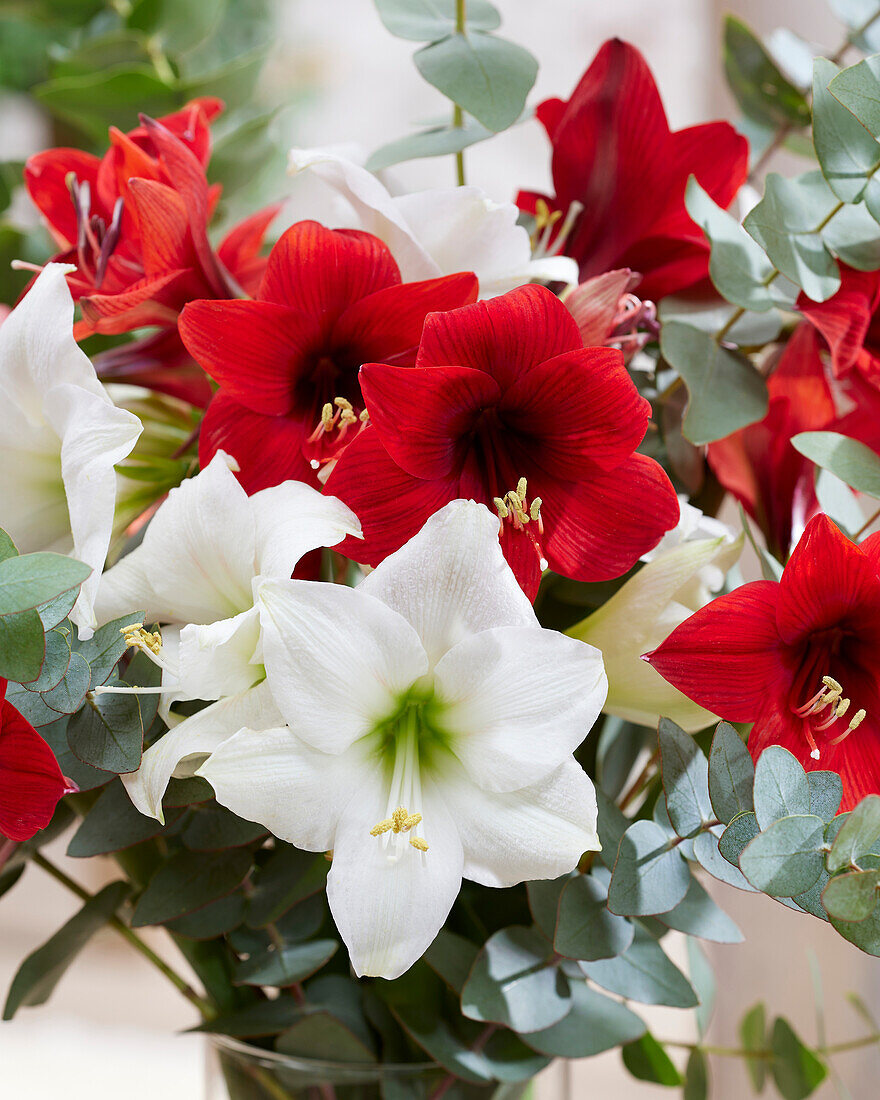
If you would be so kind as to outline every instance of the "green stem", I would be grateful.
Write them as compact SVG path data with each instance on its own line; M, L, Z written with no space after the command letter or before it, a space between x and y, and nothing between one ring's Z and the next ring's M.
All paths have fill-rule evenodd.
M853 541L859 540L857 539L880 518L880 507L879 509L873 513L853 535Z
M693 1051L698 1049L707 1054L728 1057L771 1059L775 1056L772 1050L762 1048L752 1049L725 1047L673 1040L657 1040L664 1046ZM880 1033L870 1035L841 1043L824 1045L813 1048L814 1053L825 1057L864 1048L880 1042Z
M195 992L186 981L163 960L120 919L114 915L108 923L119 934L149 962L165 976L198 1010L205 1019L210 1019L216 1016L216 1011L210 1003ZM52 863L40 852L31 857L33 862L86 903L93 900L93 896L64 872Z
M466 0L456 0L456 32L460 34L466 33ZM464 151L460 150L455 153L456 165L456 177L458 186L464 186L466 181L464 163ZM463 129L464 120L462 108L458 104L454 104L452 126L456 129Z

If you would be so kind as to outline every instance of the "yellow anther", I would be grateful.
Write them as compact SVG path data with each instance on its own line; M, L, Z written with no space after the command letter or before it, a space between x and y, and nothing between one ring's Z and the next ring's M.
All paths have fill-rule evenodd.
M537 199L535 206L535 214L536 230L540 230L548 225L552 225L561 218L562 213L559 209L551 212L546 201L542 199Z
M420 851L427 852L429 847L427 843L421 837L412 837L409 842L411 846Z
M841 698L837 704L835 711L835 717L838 718L842 717L847 711L850 705L851 701L849 698Z
M862 723L866 716L866 711L863 709L859 709L851 720L848 727L848 732L854 730Z
M346 399L343 397L335 397L333 403L337 407L351 413L353 409L352 404Z
M145 648L150 650L153 654L158 656L162 647L161 636L158 631L150 632L145 630L142 623L128 625L120 630L124 637L126 645L133 648Z
M357 422L357 417L351 409L343 409L340 416L340 424L345 425Z
M391 831L396 834L409 831L422 821L422 815L417 812L412 814L403 806L395 808L390 819L385 819L376 824L370 831L370 835L375 837Z
M503 498L495 497L493 501L500 519L503 520L509 516L509 510Z
M518 482L516 492L516 494L522 504L525 502L527 491L527 480L525 477L521 477Z
M324 857L328 862L332 862L334 855L334 850L332 849L324 853Z
M328 432L332 430L334 415L333 405L329 402L328 402L323 405L321 413L321 419L324 430Z
M532 520L537 522L540 518L540 511L542 503L542 499L540 497L536 497L531 504L530 512L530 516Z
M823 707L830 704L834 704L840 699L840 693L833 691L829 691L820 698L818 706Z
M359 415L359 420L364 423L369 422L369 413L365 408Z
M840 695L843 690L841 684L832 677L827 675L822 677L822 683L827 687L831 689L835 694Z

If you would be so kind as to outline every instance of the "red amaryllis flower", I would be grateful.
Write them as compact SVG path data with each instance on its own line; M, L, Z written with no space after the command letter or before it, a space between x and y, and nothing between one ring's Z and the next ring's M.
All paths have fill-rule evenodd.
M562 250L579 262L581 280L613 268L629 267L644 274L641 294L655 300L707 277L709 252L705 237L686 212L684 201L686 181L692 173L717 203L726 208L747 176L748 143L726 122L714 122L671 133L655 82L644 58L634 47L616 39L604 43L567 103L558 99L545 100L536 111L552 143L553 198L521 191L516 202L525 212L559 217L554 232L563 224L574 202L582 206L565 239Z
M181 316L180 333L189 352L220 386L206 413L200 436L200 461L204 467L220 447L237 458L241 482L250 493L291 478L318 484L316 470L348 444L363 425L358 371L362 363L378 357L409 366L414 360L425 317L432 310L446 310L476 299L477 278L469 272L404 285L388 247L372 234L351 230L330 231L316 222L300 222L288 229L273 248L256 301L197 301L188 305Z
M7 681L0 678L0 832L14 842L27 840L48 824L61 797L77 789L61 773L52 750L14 706L5 699Z
M819 341L813 329L805 323L796 329L768 381L769 407L764 419L709 445L707 456L709 463L722 486L734 495L763 532L769 550L784 562L791 547L793 530L798 531L818 509L814 485L814 465L792 446L790 438L801 432L828 429L837 417L831 389L819 355Z
M791 751L807 769L832 769L842 776L844 793L842 809L849 809L868 793L880 792L880 536L872 536L858 546L849 541L824 514L812 518L785 568L780 582L752 582L712 601L673 631L663 644L644 657L662 676L694 701L728 720L755 723L748 744L755 760L769 744L779 744Z
M179 112L156 121L142 116L142 125L126 134L111 127L109 151L101 158L73 149L51 149L29 158L25 168L25 184L63 251L53 258L77 266L68 279L74 299L80 301L84 319L76 328L77 339L94 332L117 334L147 325L174 329L179 311L189 299L253 292L259 283L266 262L259 254L263 238L277 206L259 212L230 231L215 253L208 239L207 225L220 193L219 186L208 186L205 170L210 156L210 121L222 108L221 100L200 98ZM125 368L125 379L179 394L179 379L169 388L151 374L158 348L150 347L146 356L135 346L116 355L113 365ZM164 341L162 365L169 368L187 360L179 341ZM205 379L184 389L196 402L205 404L211 393Z
M327 491L342 498L361 518L365 540L346 540L341 549L356 560L375 565L418 531L429 516L454 498L471 498L496 508L503 519L501 537L505 554L526 593L534 598L543 567L585 582L607 579L624 573L677 522L680 508L671 484L656 461L634 452L645 433L651 409L630 380L618 349L584 347L576 323L562 303L546 288L528 285L493 299L427 318L414 370L373 362L361 369L361 385L371 423L346 450L327 481Z
M626 362L659 332L654 302L640 300L633 292L641 281L640 276L629 268L609 271L590 278L579 284L565 298L565 305L576 321L584 346L608 345L620 348Z

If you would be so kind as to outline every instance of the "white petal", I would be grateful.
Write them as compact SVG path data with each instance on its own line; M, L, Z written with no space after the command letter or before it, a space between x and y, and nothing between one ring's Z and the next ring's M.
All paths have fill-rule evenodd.
M292 175L307 170L318 177L350 203L359 220L358 227L378 237L387 244L399 266L404 281L415 281L437 277L443 273L419 242L396 206L396 201L378 179L370 172L349 160L322 149L292 149L289 158L289 170Z
M340 813L380 765L358 745L339 755L324 753L309 746L285 726L259 731L244 729L224 742L196 772L212 785L218 802L245 819L263 824L278 838L310 851L325 851L332 848Z
M50 389L60 384L69 383L85 389L107 401L107 397L90 361L73 338L74 305L64 274L75 269L71 265L51 263L46 265L23 299L6 318L0 330L0 387L6 396L33 425L43 422L43 397Z
M100 619L112 619L137 606L146 605L147 618L165 622L208 623L234 616L252 606L251 584L254 575L255 531L253 514L247 496L228 466L228 457L220 451L206 468L171 491L147 528L142 544L107 573L97 605ZM128 562L125 583L117 583L113 572ZM130 587L136 576L143 578L143 587Z
M495 203L479 187L467 186L447 189L434 189L398 196L393 201L415 237L444 274L462 271L474 271L479 280L479 296L485 298L502 294L535 278L551 278L577 283L578 270L576 262L566 257L554 257L533 261L528 231L517 223L519 212L513 203Z
M717 566L727 571L739 555L743 541L729 543L723 538L689 541L661 554L632 577L597 611L567 632L602 651L609 683L605 712L643 725L655 726L660 715L669 717L689 733L713 723L714 716L688 699L641 659L641 655L659 645L695 608L682 601L690 596L694 580L707 566Z
M320 547L335 546L348 534L362 536L360 523L354 513L336 497L326 496L302 482L288 481L256 493L249 498L256 525L256 572L265 576L282 579L290 577L296 565L305 553Z
M374 778L353 798L342 815L334 841L334 857L327 883L328 902L338 929L348 949L352 966L358 976L398 977L420 958L442 927L460 889L463 860L461 843L457 830L442 801L431 786L424 786L423 820L418 830L429 846L425 854L410 846L403 833L386 844L387 836L371 837L370 830L384 813L386 788Z
M61 471L67 501L74 556L92 568L92 573L84 582L70 618L77 625L81 639L90 637L98 624L93 607L108 549L113 527L117 480L115 465L130 453L142 430L141 421L131 413L115 407L103 391L97 392L69 383L54 386L44 397L45 418L61 440Z
M473 633L497 626L538 625L533 608L519 586L502 553L498 539L498 516L473 501L457 500L435 513L412 539L385 560L361 582L357 590L381 600L413 624L433 666L452 646Z
M435 668L436 692L444 706L441 720L445 728L457 735L452 748L476 784L487 790L510 791L538 780L560 765L586 737L606 701L607 683L599 650L548 629L516 627L501 627L472 636L450 650Z
M259 611L253 607L232 618L205 625L190 624L183 627L180 633L178 662L180 688L184 698L210 700L237 693L246 689L264 676L263 670L254 660L260 640Z
M569 759L538 783L509 793L488 793L476 787L463 771L443 778L442 795L459 831L464 849L464 877L491 887L507 887L523 881L555 878L572 871L585 851L599 850L596 797L593 785L577 761Z
M400 696L427 672L429 662L414 630L404 619L378 600L345 586L308 581L266 581L257 590L263 633L263 656L267 677L278 704L294 732L316 748L338 754L396 711Z
M161 803L171 775L192 775L205 758L231 736L244 728L263 729L284 724L265 681L242 693L222 699L178 724L145 752L139 770L121 777L132 802L141 813L164 822Z

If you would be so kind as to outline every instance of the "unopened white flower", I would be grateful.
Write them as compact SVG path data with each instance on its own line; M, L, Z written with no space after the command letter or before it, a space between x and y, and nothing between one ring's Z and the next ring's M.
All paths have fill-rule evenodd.
M197 771L213 785L218 802L303 849L334 851L327 887L330 906L356 973L396 978L420 957L442 926L465 877L496 888L529 879L557 877L573 869L584 851L598 849L595 791L573 754L599 714L607 687L600 654L590 646L542 628L500 552L497 518L476 502L453 501L429 520L419 534L388 558L355 589L308 581L263 582L259 591L267 682L288 725L264 730L245 729L222 744Z
M651 562L672 549L689 542L722 539L726 545L731 546L738 540L729 527L718 519L706 515L699 509L689 503L686 495L679 494L680 518L676 526L664 534L658 545L639 559L644 562ZM694 604L694 609L704 605L723 585L728 564L723 569L713 561L698 568L693 578L693 590L686 602Z
M203 754L243 726L280 720L267 691L253 691L263 680L259 611L253 604L256 578L289 578L302 555L315 548L335 545L348 534L361 535L360 525L352 512L335 497L324 496L306 484L291 480L248 496L233 474L228 456L220 450L206 468L171 492L148 526L141 544L104 575L95 605L100 622L114 619L135 608L146 610L146 622L163 622L162 647L158 654L143 646L146 653L162 667L165 705L173 698L216 700L220 702L181 723L145 752L139 771L124 779L131 798L142 812L161 818L161 800L171 774L187 774L193 766L186 758Z
M289 161L291 175L307 171L346 201L351 212L343 227L363 229L385 241L399 265L403 281L418 281L462 271L473 271L479 279L479 298L495 297L532 280L557 281L575 285L579 276L576 262L567 257L551 256L533 259L527 230L517 224L518 211L514 203L495 203L478 187L470 186L422 191L393 196L375 175L352 161L323 149L292 149ZM308 217L308 210L297 209L297 216Z
M670 718L688 732L694 732L714 722L714 716L683 695L642 659L641 655L657 647L672 630L710 599L699 580L701 573L710 569L718 572L723 579L742 551L743 537L731 542L725 536L688 541L661 553L653 552L653 560L642 568L594 613L568 631L570 635L593 645L602 651L609 683L605 712L653 728L661 715Z
M4 319L0 332L0 521L22 553L43 550L69 553L92 568L70 616L82 638L90 638L96 625L92 605L106 557L113 525L117 480L114 465L130 453L142 429L138 418L114 405L73 336L74 305L64 277L71 265L47 264L19 305Z

